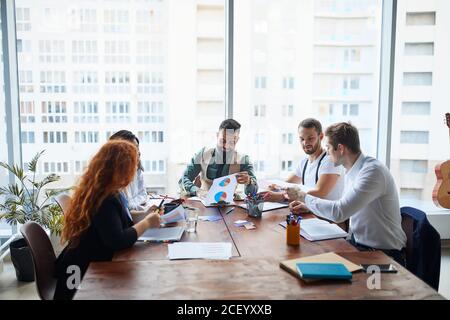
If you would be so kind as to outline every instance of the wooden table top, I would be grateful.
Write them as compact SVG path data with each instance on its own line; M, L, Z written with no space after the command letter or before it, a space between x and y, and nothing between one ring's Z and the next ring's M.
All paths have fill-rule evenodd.
M224 214L229 209L205 208L198 202L188 201L188 205L200 207L200 215L221 215L223 219L213 222L199 221L197 233L185 234L181 241L233 242L233 258L229 260L169 260L167 256L167 244L136 243L132 248L117 253L111 262L91 262L74 299L253 299L444 299L435 290L380 251L360 252L344 239L311 242L301 237L299 247L286 245L285 229L277 224L284 220L289 209L279 209L263 213L263 217L259 219L248 217L244 209L236 208L229 215ZM367 281L370 275L361 271L354 273L352 281L324 281L308 283L296 278L280 268L279 263L283 260L318 254L327 252L335 252L355 263L394 263L399 271L395 274L381 274L381 289L368 290ZM257 227L253 230L248 230L243 227L236 227L233 222L240 219L252 221Z

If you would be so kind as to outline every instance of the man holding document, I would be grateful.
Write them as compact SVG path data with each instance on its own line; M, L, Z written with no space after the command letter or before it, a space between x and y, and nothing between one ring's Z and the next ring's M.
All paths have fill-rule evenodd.
M286 182L290 184L293 183L298 184L300 183L305 186L304 191L308 190L307 193L320 198L335 200L340 198L344 187L344 168L341 166L334 166L330 158L326 153L321 144L324 136L321 123L317 120L312 118L308 118L300 122L298 129L299 138L301 146L306 156L300 163L295 172L289 176ZM296 199L290 199L287 193L282 191L283 188L273 184L269 186L270 191L264 193L264 200L274 202L291 201Z
M191 196L197 196L204 197L212 185L214 179L228 175L235 174L237 183L245 185L245 194L252 194L257 192L257 182L253 167L248 156L239 153L234 149L239 139L239 133L241 125L235 119L227 119L222 122L217 133L217 144L215 148L210 148L204 147L194 155L184 172L179 184L184 194Z
M350 218L350 231L352 235L351 243L361 250L369 250L378 249L393 257L400 264L405 265L404 249L406 245L406 236L402 228L398 193L392 176L388 168L376 159L364 155L361 151L358 130L353 125L344 122L332 125L328 127L325 134L327 138L327 150L335 166L342 165L346 168L345 183L345 189L341 198L337 200L326 200L307 194L299 189L288 189L289 197L298 199L290 204L292 212L301 212L305 207L318 216L339 223Z

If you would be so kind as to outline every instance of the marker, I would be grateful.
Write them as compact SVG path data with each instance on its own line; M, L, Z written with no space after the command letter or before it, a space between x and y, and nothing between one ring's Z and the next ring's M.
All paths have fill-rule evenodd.
M227 215L233 211L234 209L234 207L232 208L225 213Z

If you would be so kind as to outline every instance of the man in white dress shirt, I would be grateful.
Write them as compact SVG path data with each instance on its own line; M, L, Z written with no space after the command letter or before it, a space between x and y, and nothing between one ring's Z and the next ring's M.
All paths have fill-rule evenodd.
M292 202L290 208L295 212L301 212L306 207L316 215L338 223L350 218L350 232L352 236L351 243L361 250L379 249L391 256L398 262L405 265L404 249L406 245L406 236L401 226L401 218L398 195L394 180L387 167L376 159L365 155L361 153L358 131L354 126L348 123L338 123L328 127L325 133L327 144L327 151L336 166L343 165L346 170L344 191L342 197L338 200L327 200L309 195L298 189L288 189L289 196L298 200Z
M322 141L324 137L321 124L318 120L311 118L307 118L300 122L298 129L298 133L301 146L306 155L299 164L295 172L287 178L286 182L302 184L310 189L307 193L320 198L332 200L336 200L341 197L344 186L344 168L341 166L335 166L322 146ZM281 188L275 185L269 185L271 191L263 192L265 201L280 202L286 200L290 200L286 193L276 190Z

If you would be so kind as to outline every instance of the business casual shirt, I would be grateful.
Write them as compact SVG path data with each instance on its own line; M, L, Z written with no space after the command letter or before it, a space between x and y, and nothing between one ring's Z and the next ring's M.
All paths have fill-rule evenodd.
M323 156L326 152L325 150L322 154L313 161L311 162L308 157L303 158L297 168L296 167L295 175L300 178L303 178L303 172L305 172L304 185L309 188L315 188L317 182L316 179L316 174L317 172L319 177L324 174L333 174L340 175L335 185L332 189L324 198L330 200L337 200L341 198L342 193L344 189L344 180L345 170L343 166L335 166L328 155ZM308 159L308 164L305 163ZM305 164L307 169L305 171ZM323 157L322 161L319 160Z
M195 186L194 183L195 178L202 172L202 165L201 160L206 149L207 148L203 148L194 155L185 170L182 177L179 182L181 188L189 192L191 196L195 196L199 187ZM219 161L229 157L226 155L222 157L217 155L218 152L216 148L207 166L206 177L211 180L230 174L230 164L226 161ZM248 155L244 155L240 160L240 171L242 172L247 171L250 177L250 184L245 186L245 193L247 194L256 193L258 188L253 166L249 159Z
M91 261L111 261L114 253L119 250L131 247L137 240L137 233L130 215L124 203L122 202L123 198L119 195L109 195L102 203L96 213L92 215L92 220L89 226L80 237L79 244L75 247L66 246L57 259L55 263L55 276L58 278L54 299L71 299L77 290L69 289L66 284L71 274L67 272L69 266L77 266L81 272L81 277L83 277Z
M126 187L125 193L128 203L128 208L131 210L141 210L142 208L141 204L147 201L147 193L145 187L143 173L142 169L138 169L133 181Z
M377 249L400 250L406 246L406 236L401 226L401 218L398 193L392 176L386 166L374 158L361 154L352 167L345 175L345 186L342 198L336 201L320 199L306 194L305 201L306 206L315 214L338 223L350 218L350 231L353 235L357 243Z

